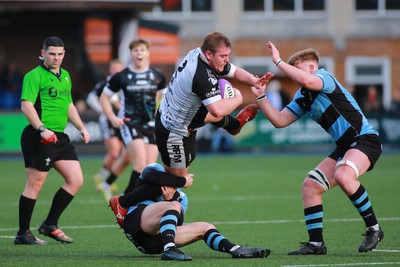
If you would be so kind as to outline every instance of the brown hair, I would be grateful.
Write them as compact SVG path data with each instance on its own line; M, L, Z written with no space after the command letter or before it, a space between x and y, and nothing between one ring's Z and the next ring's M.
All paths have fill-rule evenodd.
M218 48L222 45L224 45L229 48L231 47L231 43L228 37L227 37L223 34L219 32L210 32L204 39L200 49L204 52L208 50L214 53L216 52Z
M150 46L150 45L148 41L143 39L136 39L132 41L129 45L129 49L131 50L136 47L143 44L144 45L145 45L148 50Z
M64 47L64 43L62 39L56 36L50 36L45 39L43 43L43 50L47 51L50 46L59 47Z
M311 48L307 48L307 49L302 50L295 53L289 58L288 63L289 64L293 66L294 66L300 62L302 62L308 60L313 60L317 62L318 64L319 60L319 56L317 51Z

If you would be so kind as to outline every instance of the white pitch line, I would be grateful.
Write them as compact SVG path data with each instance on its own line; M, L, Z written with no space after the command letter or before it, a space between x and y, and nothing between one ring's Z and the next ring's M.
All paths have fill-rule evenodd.
M281 267L324 267L347 266L359 266L382 265L400 265L400 262L371 262L369 263L349 263L331 264L317 264L299 265L281 265Z
M383 252L396 253L400 253L400 250L385 250L373 249L374 252Z
M226 225L230 225L235 224L233 225L240 224L265 224L286 223L304 223L304 219L300 219L298 220L269 220L249 221L229 221L211 222L214 224ZM335 219L324 219L324 222L356 222L362 220L359 218L339 218ZM387 218L379 218L380 221L399 221L400 217L389 217Z
M265 224L288 223L304 223L304 220L298 219L300 220L268 220L246 221L221 221L209 222L213 224L224 225L229 225L252 224ZM108 228L119 227L115 224L108 225L85 225L77 226L79 225L73 226L62 226L63 229L91 229L104 228ZM325 219L324 222L338 222L342 223L345 222L349 222L360 221L360 218L338 218L336 219ZM380 221L400 221L400 217L388 217L386 218L379 218ZM15 231L19 228L0 228L0 231L6 232L7 231ZM188 224L192 221L187 221Z
M13 239L16 237L14 236L0 236L0 238L5 239Z

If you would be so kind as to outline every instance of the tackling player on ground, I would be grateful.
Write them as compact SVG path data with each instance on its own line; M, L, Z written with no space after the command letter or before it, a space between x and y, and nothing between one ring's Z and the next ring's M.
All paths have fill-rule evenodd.
M113 211L119 225L124 229L124 233L129 240L136 246L139 251L145 254L161 254L161 260L191 261L192 257L182 252L179 248L188 245L202 239L212 250L229 253L234 258L262 258L267 257L270 253L270 249L265 247L258 248L241 246L231 242L216 229L215 226L207 222L196 222L183 224L186 211L188 207L188 199L186 194L176 187L188 187L192 185L193 181L193 174L187 174L186 177L180 177L167 173L162 165L156 163L146 166L143 171L134 190L129 194L122 196L113 197L110 202Z

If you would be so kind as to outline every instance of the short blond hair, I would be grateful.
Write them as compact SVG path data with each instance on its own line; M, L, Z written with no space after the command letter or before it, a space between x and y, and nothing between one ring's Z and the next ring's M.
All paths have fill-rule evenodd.
M208 50L214 53L218 50L218 48L224 45L225 46L229 48L232 46L231 42L228 37L226 37L223 33L219 32L211 32L207 34L207 35L204 39L202 44L201 47L202 52L204 53Z
M302 50L295 53L289 58L288 63L289 64L293 66L294 66L300 62L302 62L308 60L312 60L317 62L318 64L319 60L319 55L317 51L311 48L307 48L307 49Z
M134 47L135 48L140 45L145 45L148 50L150 46L150 44L147 40L143 39L136 39L130 42L132 43L129 44L129 48L131 51Z

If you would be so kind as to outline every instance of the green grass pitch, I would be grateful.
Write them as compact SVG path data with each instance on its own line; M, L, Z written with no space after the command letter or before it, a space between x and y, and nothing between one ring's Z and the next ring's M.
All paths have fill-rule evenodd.
M329 255L321 256L287 256L287 252L297 248L300 241L307 241L301 197L301 183L307 172L323 159L324 155L289 155L269 154L262 155L240 154L212 156L199 155L189 171L196 174L193 187L185 190L189 197L189 208L185 222L206 221L213 223L224 235L234 242L245 245L270 247L272 251L270 257L263 259L233 259L227 254L211 250L201 241L181 249L193 257L193 262L162 262L159 256L147 256L140 253L126 238L114 222L113 214L102 197L94 189L93 175L98 169L101 163L101 157L81 157L81 163L85 177L85 184L60 219L59 226L76 241L69 245L64 245L46 237L39 236L50 243L45 246L17 246L12 243L18 224L18 201L25 183L25 174L22 157L1 158L0 189L0 266L139 266L143 267L174 266L291 266L389 266L400 265L400 154L383 155L373 171L366 174L360 179L368 192L375 211L385 232L385 239L377 246L376 251L365 253L358 253L358 247L363 237L364 225L357 212L343 192L338 187L324 194L324 236ZM37 228L47 215L54 194L63 181L56 171L51 171L36 204L30 228L34 234L38 235ZM127 185L129 170L117 181L120 191Z

